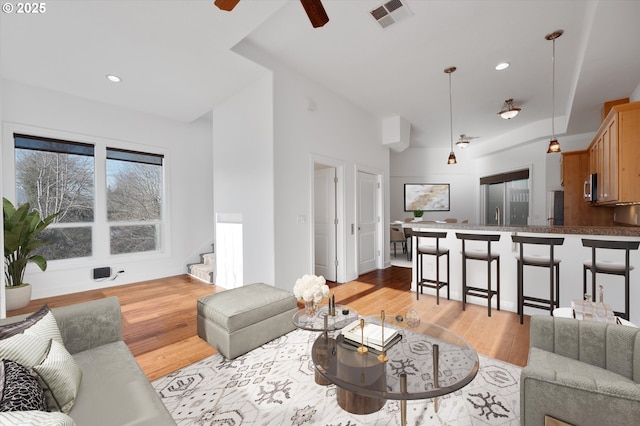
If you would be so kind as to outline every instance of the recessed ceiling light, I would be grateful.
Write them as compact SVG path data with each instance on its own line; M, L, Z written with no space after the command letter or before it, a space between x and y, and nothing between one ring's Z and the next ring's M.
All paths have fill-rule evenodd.
M498 64L495 66L495 69L499 71L507 68L511 65L507 62L503 62Z
M120 77L116 76L116 75L109 74L105 77L110 81L116 83L118 83L122 81Z

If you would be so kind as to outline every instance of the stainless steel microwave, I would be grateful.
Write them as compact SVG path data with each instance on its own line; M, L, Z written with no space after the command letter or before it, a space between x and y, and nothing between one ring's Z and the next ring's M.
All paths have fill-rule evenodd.
M589 175L589 179L584 182L584 197L585 201L596 202L597 200L597 190L598 182L597 175L598 174L594 173Z

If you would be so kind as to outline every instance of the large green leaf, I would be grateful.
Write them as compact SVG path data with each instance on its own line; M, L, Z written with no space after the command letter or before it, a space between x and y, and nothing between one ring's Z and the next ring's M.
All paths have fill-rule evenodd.
M44 272L47 267L46 259L40 255L30 255L35 249L48 242L38 238L39 234L54 221L58 213L54 214L42 219L37 211L32 211L28 202L16 209L10 201L3 197L4 246L5 266L5 274L8 286L20 285L28 262L34 262Z

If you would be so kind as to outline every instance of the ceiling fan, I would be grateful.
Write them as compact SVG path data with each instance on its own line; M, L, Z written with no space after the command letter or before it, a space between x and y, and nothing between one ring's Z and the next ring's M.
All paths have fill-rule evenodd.
M464 134L460 134L460 138L456 143L457 147L463 148L467 147L470 143L470 140L478 138L479 137L473 136L468 136Z
M313 27L316 28L324 26L329 20L329 18L322 4L321 0L300 0L310 20ZM236 6L240 0L215 0L214 3L220 10L231 11Z

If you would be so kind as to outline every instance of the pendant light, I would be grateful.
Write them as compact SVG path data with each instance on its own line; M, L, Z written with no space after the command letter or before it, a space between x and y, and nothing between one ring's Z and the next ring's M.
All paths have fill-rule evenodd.
M551 138L549 144L547 153L557 153L561 151L559 143L555 135L555 129L554 125L555 115L555 40L561 36L564 32L564 30L558 30L546 35L544 39L552 41L553 45L552 56L552 115L551 119L552 129L552 133Z
M509 120L513 118L518 115L518 114L521 110L521 108L515 107L513 105L513 99L506 99L504 105L501 110L498 114L501 118Z
M452 115L452 102L451 79L451 74L456 71L456 67L452 66L445 69L444 72L448 74L449 80L449 86L450 120L450 144L451 150L446 164L455 164L457 163L455 155L453 149L453 138Z

